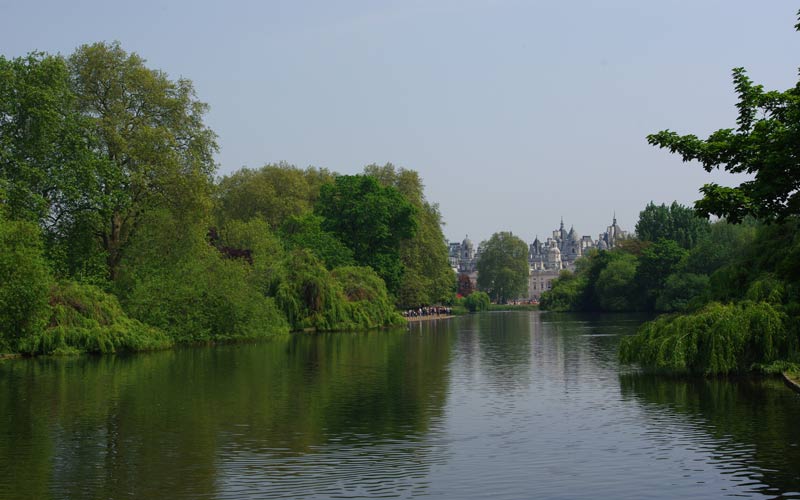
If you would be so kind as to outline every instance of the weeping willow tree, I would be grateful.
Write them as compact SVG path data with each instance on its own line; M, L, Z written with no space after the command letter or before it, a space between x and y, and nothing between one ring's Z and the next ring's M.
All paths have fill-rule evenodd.
M721 375L767 369L770 364L795 357L797 350L795 336L790 336L787 327L787 317L778 306L765 302L746 301L738 304L711 303L696 313L687 315L665 315L643 325L635 336L624 338L620 346L620 358L623 363L637 363L647 369L664 372Z
M110 353L128 351L147 351L168 348L174 344L173 340L163 331L132 318L123 311L117 298L93 285L64 281L53 286L50 292L50 318L47 327L37 334L30 337L21 345L20 351L27 354L51 354Z
M403 319L395 310L383 280L370 267L348 266L328 271L308 250L296 250L288 256L286 268L287 272L277 287L275 295L277 304L285 314L293 330L311 329L319 331L357 329L366 329L402 323Z

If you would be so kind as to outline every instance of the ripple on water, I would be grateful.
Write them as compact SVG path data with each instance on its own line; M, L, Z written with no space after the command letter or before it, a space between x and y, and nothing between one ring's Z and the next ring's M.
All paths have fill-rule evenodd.
M742 380L666 380L621 373L615 359L619 338L635 329L637 321L549 316L515 313L479 315L439 324L416 325L414 332L298 336L268 344L179 351L118 362L88 360L73 364L56 361L35 369L0 369L0 498L24 498L12 492L26 492L30 498L162 498L167 490L172 498L443 498L447 499L592 498L717 498L726 496L800 498L799 400L779 384Z

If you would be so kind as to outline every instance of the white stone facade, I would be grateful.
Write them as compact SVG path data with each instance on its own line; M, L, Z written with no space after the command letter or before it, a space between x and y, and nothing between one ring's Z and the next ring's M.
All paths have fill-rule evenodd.
M588 235L579 236L572 226L567 232L562 219L559 229L553 231L551 236L543 242L537 237L529 246L529 267L528 300L538 300L543 292L551 289L553 280L557 278L562 270L574 270L576 261L591 249L607 250L615 247L623 240L629 238L628 233L620 228L614 215L612 224L595 241ZM467 236L461 243L449 243L450 264L457 274L469 274L472 280L477 277L477 262L480 256L481 247L476 248Z

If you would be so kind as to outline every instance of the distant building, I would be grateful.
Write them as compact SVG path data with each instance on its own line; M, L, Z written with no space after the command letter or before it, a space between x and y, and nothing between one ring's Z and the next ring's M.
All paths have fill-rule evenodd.
M619 227L615 215L612 223L605 232L600 234L598 240L593 241L590 236L579 236L572 226L567 233L562 219L559 229L552 232L552 236L543 243L537 237L529 247L529 260L530 268L528 292L528 298L532 300L538 300L543 292L551 289L553 280L558 277L562 270L574 270L576 261L592 248L603 250L614 248L621 241L628 238L628 233Z
M576 261L592 249L607 250L614 248L622 241L629 237L629 233L621 229L614 214L612 223L595 241L588 235L579 236L572 226L568 232L562 219L559 227L543 242L537 237L529 246L528 258L529 264L528 300L538 300L543 292L551 289L553 280L558 277L562 270L574 270ZM459 283L464 283L464 277L469 278L473 290L477 289L477 262L480 257L481 249L479 245L476 250L470 238L466 237L461 243L455 242L448 244L449 250L450 265L459 277Z
M606 232L599 235L599 239L597 245L599 249L612 249L620 242L629 238L629 233L620 228L617 223L616 217L614 214L612 225L607 227Z
M459 293L465 296L477 289L477 261L480 254L480 245L477 250L467 235L461 243L456 242L448 244L450 264L454 271L458 275ZM466 280L472 285L466 287Z

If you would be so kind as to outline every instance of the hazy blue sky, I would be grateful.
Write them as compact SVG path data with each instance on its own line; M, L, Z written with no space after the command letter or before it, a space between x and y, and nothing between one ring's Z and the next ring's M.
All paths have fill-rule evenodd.
M668 0L540 1L255 1L251 2L153 1L0 1L0 54L17 57L33 50L70 54L79 44L115 40L148 60L148 65L194 81L199 98L212 106L206 122L218 133L220 174L282 160L304 167L314 165L345 173L359 173L365 164L390 162L421 172L429 200L440 203L448 238L482 240L498 230L510 230L528 240L549 234L563 216L566 224L594 237L608 225L615 209L621 226L631 230L647 201L692 203L701 184L714 180L733 184L730 176L709 174L645 143L645 135L665 128L702 135L734 124L735 111L730 69L744 65L753 79L768 88L785 89L796 83L800 37L794 30L796 1Z

